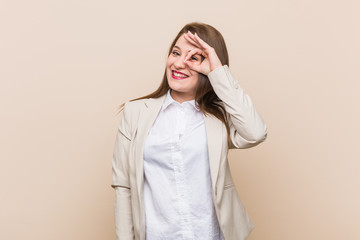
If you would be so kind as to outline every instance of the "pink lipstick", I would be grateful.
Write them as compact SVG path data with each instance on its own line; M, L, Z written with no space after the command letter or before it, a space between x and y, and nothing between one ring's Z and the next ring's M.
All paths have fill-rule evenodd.
M180 80L184 79L188 77L188 75L184 74L184 73L173 70L172 71L172 78Z

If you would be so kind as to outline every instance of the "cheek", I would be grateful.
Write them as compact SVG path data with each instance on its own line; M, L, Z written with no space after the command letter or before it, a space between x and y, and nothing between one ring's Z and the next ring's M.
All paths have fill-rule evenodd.
M196 74L193 75L193 83L196 85L197 84L199 80L199 76L197 72Z
M169 56L167 59L166 64L167 66L171 66L173 64L174 60L172 57L173 56Z

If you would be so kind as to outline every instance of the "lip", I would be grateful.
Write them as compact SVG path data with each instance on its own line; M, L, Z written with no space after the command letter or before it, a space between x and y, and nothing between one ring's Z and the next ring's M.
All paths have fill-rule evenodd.
M179 80L184 79L188 77L190 77L188 75L178 71L174 70L170 71L173 73L171 74L174 79L178 79ZM184 78L183 78L175 76L174 76L173 72L175 72L179 74L184 74L182 75L188 76Z

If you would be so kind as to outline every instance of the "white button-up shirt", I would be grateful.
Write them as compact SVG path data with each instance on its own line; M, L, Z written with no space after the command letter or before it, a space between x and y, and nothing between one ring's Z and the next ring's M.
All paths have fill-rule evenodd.
M222 240L223 236L219 226L213 202L206 133L203 113L197 107L194 99L180 104L171 97L169 89L161 110L146 140L144 152L144 202L146 221L146 240L170 240L191 239Z

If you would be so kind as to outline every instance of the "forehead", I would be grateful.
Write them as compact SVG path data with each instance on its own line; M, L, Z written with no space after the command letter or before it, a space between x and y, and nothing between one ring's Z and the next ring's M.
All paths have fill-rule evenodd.
M195 47L196 47L196 46L192 44L187 40L185 38L183 34L180 38L179 36L179 38L175 44L174 48L180 48L181 51L187 51L185 52L189 51Z

